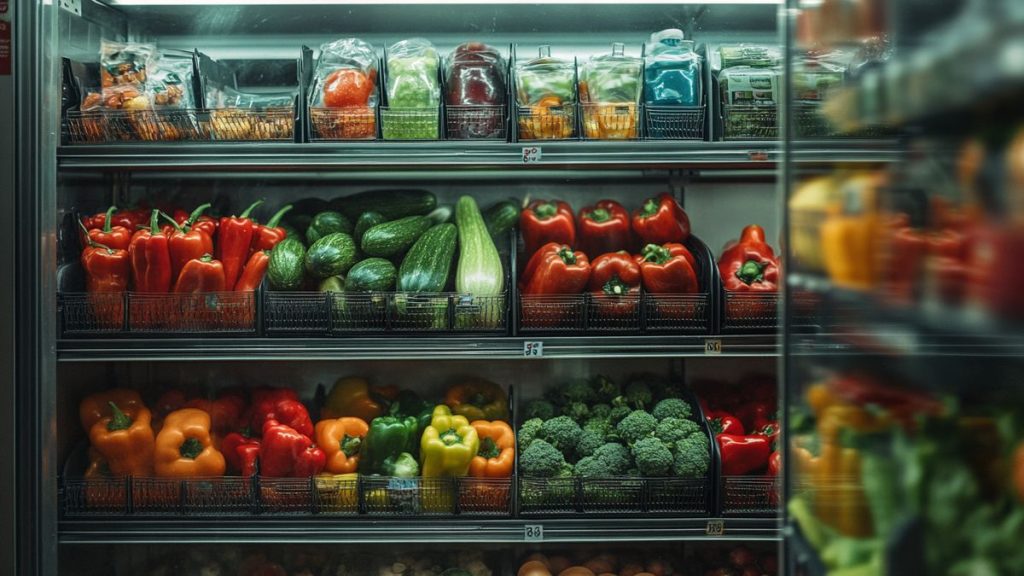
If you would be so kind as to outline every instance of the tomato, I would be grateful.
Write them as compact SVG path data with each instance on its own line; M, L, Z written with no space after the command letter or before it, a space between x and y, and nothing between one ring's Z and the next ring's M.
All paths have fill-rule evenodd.
M366 106L374 89L374 79L355 69L339 69L332 72L324 81L324 105L329 108L338 108L356 106Z

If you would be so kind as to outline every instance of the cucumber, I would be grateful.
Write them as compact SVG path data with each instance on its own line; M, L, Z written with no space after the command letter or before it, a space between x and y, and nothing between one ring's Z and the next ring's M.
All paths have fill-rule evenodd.
M504 287L504 273L501 260L494 243L489 234L482 215L474 199L469 196L461 196L456 205L456 216L460 249L458 266L456 276L456 291L462 294L471 294L477 296L496 296L502 294Z
M272 250L270 254L266 275L271 290L296 290L302 287L305 279L304 272L304 263L306 251L301 241L295 238L286 238L277 244Z
M305 256L305 270L311 278L319 280L346 273L356 262L356 246L350 235L342 232L336 232L322 237L311 245Z
M511 201L505 200L496 203L485 210L483 215L488 231L492 238L497 238L512 229L518 222L520 218L520 209L516 204Z
M318 288L318 291L323 292L344 292L345 288L345 279L341 276L332 276L321 281Z
M381 257L392 257L400 254L410 248L422 234L432 226L432 220L424 216L409 216L373 226L363 234L360 245L363 252L368 256Z
M353 231L353 226L350 220L339 212L329 211L324 211L315 215L311 221L306 231L306 238L309 245L313 244L322 237L339 232L351 235Z
M431 227L416 241L403 260L399 269L396 290L406 292L442 292L447 281L457 242L458 229L454 224L444 223Z
M390 291L394 287L396 276L396 269L391 262L382 258L369 258L358 263L350 269L345 282L345 291L352 292Z
M365 212L359 216L354 227L353 237L356 242L357 246L361 244L362 237L368 229L378 224L382 224L388 220L383 215L375 211Z
M437 207L437 200L434 194L428 191L399 189L397 190L374 190L336 199L331 202L332 209L339 210L350 218L355 219L365 212L371 211L380 212L388 221L415 215L426 215Z

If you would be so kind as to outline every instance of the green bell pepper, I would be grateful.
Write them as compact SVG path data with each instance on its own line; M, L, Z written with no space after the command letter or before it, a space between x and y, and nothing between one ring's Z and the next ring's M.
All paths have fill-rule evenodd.
M389 408L389 415L396 417L403 418L412 416L416 418L418 424L417 431L417 439L422 433L431 421L434 406L424 401L414 392L410 390L402 390Z
M413 453L419 441L418 426L418 420L414 417L381 416L372 420L362 448L362 453L359 465L359 472L366 474L375 474L390 475L399 457L404 453Z

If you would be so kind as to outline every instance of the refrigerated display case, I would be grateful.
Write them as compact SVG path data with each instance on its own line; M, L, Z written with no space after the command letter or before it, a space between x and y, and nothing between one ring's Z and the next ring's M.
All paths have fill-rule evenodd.
M18 570L25 574L115 574L165 569L199 573L210 564L282 571L349 569L360 574L442 569L512 575L531 554L584 565L614 543L618 572L687 573L695 568L776 571L783 532L775 411L788 407L775 377L784 350L779 303L788 251L778 176L784 164L827 171L837 161L872 170L896 157L892 142L874 139L778 140L778 116L787 117L782 67L777 5L770 3L596 4L459 4L196 2L111 0L55 3L25 0L15 4L16 226L6 227L16 248L16 413ZM565 201L581 241L620 210L600 200L616 200L626 212L622 240L582 253L557 247L533 265L546 240L574 244L541 224ZM178 278L145 272L148 249L209 225L213 242L168 264ZM436 404L463 411L469 420L506 421L512 438L484 427L437 424L438 441L464 445L458 464L437 464L449 452L423 432ZM522 63L547 47L563 64L558 81L523 75ZM484 454L514 452L491 473L466 471L483 435ZM370 448L386 424L414 429L415 442ZM428 567L409 567L406 557L428 548L442 559ZM142 239L130 253L104 243L137 230ZM339 422L332 432L314 423L361 415L368 433ZM805 334L816 319L805 313L786 335ZM653 43L681 36L684 44L656 51ZM421 475L400 454L420 452ZM576 73L593 58L611 69ZM584 281L560 269L594 267ZM769 71L767 84L735 70ZM618 247L638 254L644 262L613 254ZM209 202L213 221L192 210ZM376 422L397 413L407 422Z
M822 123L834 139L847 140L885 133L899 142L892 162L868 167L841 163L813 171L795 162L787 165L788 286L784 398L787 408L786 509L790 571L794 574L1006 574L1020 571L1021 513L1021 399L1020 294L1002 291L1014 275L992 274L1019 241L1020 153L1021 35L1019 3L826 2L789 2L789 108L801 108L810 103L800 75L810 61L845 52L849 63L843 83L815 96ZM798 113L789 115L787 146L799 148L805 140ZM808 322L817 330L803 334L795 327Z

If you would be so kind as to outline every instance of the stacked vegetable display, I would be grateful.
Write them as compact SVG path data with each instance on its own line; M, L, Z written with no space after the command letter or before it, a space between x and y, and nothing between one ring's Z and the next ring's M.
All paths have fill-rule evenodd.
M83 246L81 261L97 324L103 328L119 328L124 320L122 296L99 296L103 294L122 294L130 291L136 294L208 294L231 292L252 293L261 282L268 265L268 254L285 236L285 230L277 225L290 206L284 207L263 226L249 216L263 201L256 201L238 216L214 218L203 214L211 204L203 204L190 213L181 208L171 208L171 215L158 209L136 209L120 211L115 207L79 221ZM132 302L132 328L167 328L206 323L236 324L252 328L254 321L251 298L242 310L229 309L230 304L243 301L221 293L220 300L150 299Z
M652 302L667 302L666 298L699 294L698 261L684 244L690 238L690 223L687 214L670 194L662 194L646 200L631 216L624 206L613 200L603 200L581 209L575 218L568 203L562 201L534 200L521 211L520 226L525 248L526 263L520 276L520 291L523 296L522 323L523 328L557 329L573 322L566 310L566 303L575 302L582 308L590 301L592 319L603 324L639 324L642 294L650 294ZM694 317L698 309L693 300L657 306L653 315L678 319ZM587 311L576 310L576 316L582 316Z
M519 469L524 479L573 479L651 478L668 477L702 480L707 476L710 465L710 447L708 435L688 402L680 397L681 391L668 384L641 376L633 377L623 388L606 376L598 376L588 380L578 380L546 391L544 397L527 403L517 436L520 450ZM521 501L524 509L556 504L560 498L575 498L572 482L522 482ZM584 498L599 506L603 498L619 498L629 483L627 479L622 485L611 486L604 482L584 483Z
M362 330L394 327L412 329L493 329L505 326L505 271L491 232L500 236L514 226L514 217L495 218L493 209L489 209L486 221L472 197L462 196L454 208L454 223L448 221L452 212L448 207L437 208L437 199L431 192L416 190L368 191L335 200L317 212L301 214L291 220L296 229L271 252L267 276L269 289L278 292L318 291L335 293L329 300L331 309L322 315L344 329ZM302 314L295 308L297 300L278 294L271 301L268 317L290 319L288 314ZM451 292L466 298L467 305L449 314ZM267 326L272 332L277 327L272 321Z
M124 477L198 479L232 475L265 479L316 477L318 489L334 493L324 497L336 511L357 512L359 475L367 476L365 502L369 512L452 513L457 502L463 512L508 513L516 442L509 422L508 393L495 383L475 378L449 387L441 404L428 403L411 391L372 385L362 377L339 378L325 399L316 425L295 391L285 388L228 389L214 399L190 398L176 390L163 393L152 412L134 390L114 389L86 397L80 404L80 420L90 440L87 479ZM260 495L266 506L309 508L312 496L290 486L265 481ZM445 480L463 477L478 479L457 489ZM394 484L397 478L412 482Z

